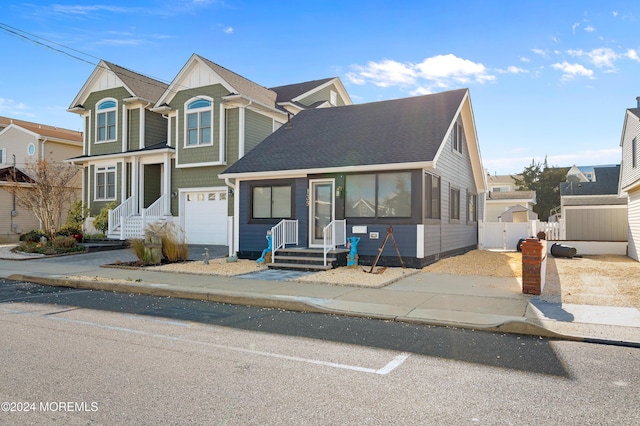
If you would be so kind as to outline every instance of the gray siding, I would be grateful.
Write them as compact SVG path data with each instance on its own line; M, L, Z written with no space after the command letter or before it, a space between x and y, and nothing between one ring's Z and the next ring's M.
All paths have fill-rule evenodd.
M346 104L340 95L340 93L336 88L334 84L331 85L304 98L300 100L300 103L307 106L319 101L330 101L330 92L333 91L337 93L337 106L342 106Z
M85 109L90 112L91 116L90 122L92 127L88 129L86 137L91 146L90 151L91 155L96 155L122 152L122 125L123 121L122 112L122 99L130 97L129 92L123 88L115 88L107 90L95 92L90 94L84 104ZM117 100L116 115L116 140L113 142L96 143L96 107L97 103L106 98L113 98Z
M247 109L245 119L245 152L247 152L253 148L273 132L273 120L269 117L263 115Z
M636 190L636 191L629 193L628 210L628 256L636 260L640 260L640 190Z
M622 139L622 151L621 174L621 187L625 187L632 184L640 179L640 121L633 115L627 112L625 119L625 130ZM633 167L632 154L632 141L635 137L637 140L636 168Z
M566 237L567 240L599 241L626 241L628 232L627 219L627 208L610 208L600 207L589 209L565 209Z
M477 193L467 143L463 144L462 154L453 150L452 135L450 135L439 158L434 173L441 176L441 218L439 226L430 222L425 225L425 256L441 253L453 252L473 246L478 244L478 229L477 222L467 224L467 192ZM460 193L460 220L450 220L450 188L458 189ZM482 194L478 194L478 218L482 218L482 202L483 198ZM440 239L435 235L440 231Z
M147 110L145 110L145 146L149 146L167 141L167 135L168 127L167 120L160 114Z

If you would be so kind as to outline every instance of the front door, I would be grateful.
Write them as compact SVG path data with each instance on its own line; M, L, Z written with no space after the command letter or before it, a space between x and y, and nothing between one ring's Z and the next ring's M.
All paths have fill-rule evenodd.
M310 180L310 221L310 229L309 233L310 237L309 247L321 247L323 244L323 229L334 220L334 179L323 179L321 180Z

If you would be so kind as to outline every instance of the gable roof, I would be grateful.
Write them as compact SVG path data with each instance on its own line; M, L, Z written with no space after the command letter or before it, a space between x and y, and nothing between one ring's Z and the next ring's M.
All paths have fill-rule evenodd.
M4 182L13 181L15 173L15 182L28 183L33 183L33 179L16 167L12 166L7 167L0 169L0 181Z
M269 89L277 93L277 97L276 101L277 103L295 100L299 96L309 92L314 89L330 81L335 79L335 77L331 77L323 79L304 82L274 87Z
M536 203L536 191L509 191L501 192L489 191L486 198L487 201L502 201L506 200L510 201L517 200L525 200Z
M12 125L22 128L42 137L53 138L58 140L82 143L83 139L83 133L78 131L47 125L0 116L0 131Z
M336 169L346 167L430 162L434 160L467 94L467 88L440 93L386 101L303 111L291 119L290 125L284 125L226 170L222 175L298 170Z
M91 86L105 73L113 73L133 98L141 98L154 104L166 90L168 85L160 81L143 75L107 61L101 60L76 96L68 109L71 112L77 112L82 109L82 104L90 94Z
M276 108L276 92L262 86L199 55L194 53L187 62L165 91L159 98L156 103L155 108L159 108L164 104L170 102L174 95L184 89L182 88L181 81L194 63L199 63L203 64L210 69L222 79L225 87L229 90L229 95L240 95L263 104L272 108Z
M612 166L597 166L593 168L596 177L595 181L579 182L568 181L560 183L560 190L561 196L597 195L618 195L618 186L620 174L620 165Z

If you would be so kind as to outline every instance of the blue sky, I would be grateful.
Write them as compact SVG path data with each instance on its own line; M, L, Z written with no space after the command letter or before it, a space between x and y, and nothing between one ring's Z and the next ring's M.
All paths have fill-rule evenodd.
M395 1L311 1L187 0L121 1L98 2L28 2L3 5L0 17L0 45L3 49L0 70L0 115L82 130L79 117L65 111L101 58L169 83L193 53L197 53L264 86L269 87L335 76L340 77L355 103L392 99L465 87L470 89L483 162L490 173L504 174L521 172L533 159L560 166L620 163L620 140L625 109L636 106L636 96L640 96L640 2L636 1Z

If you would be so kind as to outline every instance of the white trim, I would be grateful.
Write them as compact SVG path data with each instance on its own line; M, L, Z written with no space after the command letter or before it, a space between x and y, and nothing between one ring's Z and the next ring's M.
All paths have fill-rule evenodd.
M612 205L608 204L589 205L563 206L562 209L569 210L585 210L594 209L598 210L607 209L627 209L629 205L625 204Z
M245 133L246 115L246 111L245 107L240 107L239 110L239 124L238 122L239 127L238 148L238 159L242 158L245 153Z
M416 231L416 258L420 259L424 258L424 224L417 224Z
M313 244L314 236L313 229L314 225L314 221L312 216L314 215L314 208L313 206L314 198L312 189L314 184L331 183L331 204L332 202L331 211L331 218L330 222L335 220L335 209L336 205L335 198L335 178L323 178L321 179L309 179L309 184L308 188L309 192L309 196L308 217L308 240L309 248L320 248L325 246L322 244Z
M226 165L226 163L224 162L216 161L214 162L198 163L176 164L175 167L176 169L189 168L204 167L215 166Z
M141 149L145 148L145 142L144 138L145 134L145 119L146 115L145 112L146 110L142 105L139 110L140 110L140 115L139 136L139 149Z
M96 126L94 130L95 143L98 144L109 143L117 141L118 123L118 100L112 97L109 97L98 100L100 101L96 102L94 114L96 118ZM99 130L97 125L98 121L98 115L102 114L106 114L110 112L115 112L115 133L116 137L113 139L108 139L108 130L109 127L107 118L105 116L105 136L107 139L103 140L98 140ZM102 110L98 108L101 103L112 101L116 103L115 107Z
M127 111L128 111L127 107L123 102L122 109L122 152L126 152L127 151L128 141L128 115Z
M103 166L94 165L94 171L93 175L94 179L93 185L94 193L93 201L101 202L104 201L113 201L117 199L117 163L115 164L112 163L111 165L107 165ZM105 173L105 198L97 198L97 173ZM115 182L114 183L115 186L114 191L114 197L107 197L107 180L108 182L107 175L113 172ZM108 169L113 168L113 171Z
M232 178L246 180L252 180L268 178L284 178L305 177L312 174L357 172L378 171L409 170L429 168L432 169L434 164L431 160L426 162L404 163L394 163L354 166L348 166L308 169L303 169L259 172L224 173L217 176L222 179L227 178Z
M127 199L126 194L126 168L127 162L123 159L120 163L122 168L121 177L121 198L120 198L122 202Z
M213 146L214 144L214 131L215 117L214 108L215 104L213 98L203 95L199 95L191 98L184 102L183 107L184 107L183 114L185 119L183 131L183 139L182 148L186 149L191 148ZM200 113L207 111L210 113L210 143L200 143L200 132L201 128L200 117ZM188 145L188 121L187 116L191 114L198 114L198 125L197 129L198 133L198 143L194 145ZM189 104L199 100L203 100L211 103L210 107L202 107L191 110L187 109Z
M225 156L226 138L226 112L224 104L220 102L219 109L219 157L220 161L224 162L226 160Z
M0 148L0 164L7 164L6 148Z

